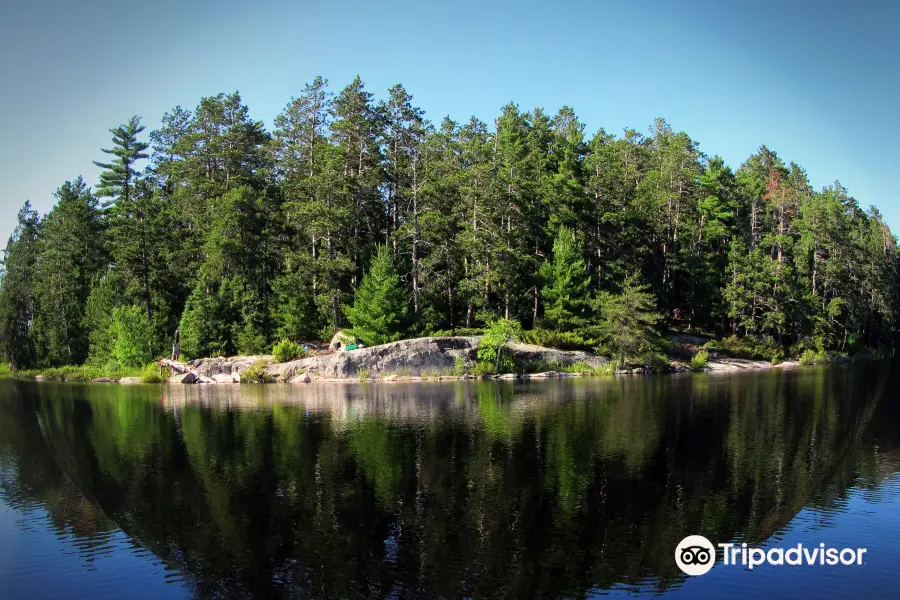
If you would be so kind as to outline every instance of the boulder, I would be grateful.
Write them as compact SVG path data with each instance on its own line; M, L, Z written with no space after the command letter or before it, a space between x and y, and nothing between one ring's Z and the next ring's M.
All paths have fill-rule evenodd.
M211 376L212 381L217 384L231 384L235 383L234 375L222 373L218 373Z
M309 383L312 381L309 375L303 374L294 377L289 380L289 383Z
M184 384L192 384L197 382L197 377L192 373L186 373L173 376L168 379L169 383Z
M134 384L141 384L141 377L123 377L117 381L121 384L127 384L125 385Z
M99 378L95 378L90 381L93 383L110 383L114 380L108 377L101 377Z

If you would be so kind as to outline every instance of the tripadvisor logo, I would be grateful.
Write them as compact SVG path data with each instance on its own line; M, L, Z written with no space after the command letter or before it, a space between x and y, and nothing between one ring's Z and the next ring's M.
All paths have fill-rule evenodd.
M766 564L777 566L819 565L824 566L849 565L862 565L866 548L839 548L827 547L822 543L811 548L800 544L786 549L775 547L765 550L761 548L750 547L746 544L721 543L717 546L722 549L722 563L727 566L741 566L751 569ZM686 575L697 576L707 573L716 562L716 549L712 542L703 536L691 535L680 541L675 550L675 562Z
M679 568L688 575L697 576L707 573L712 567L715 562L716 554L715 548L709 540L703 536L697 535L690 535L682 540L677 546L675 552L675 561Z

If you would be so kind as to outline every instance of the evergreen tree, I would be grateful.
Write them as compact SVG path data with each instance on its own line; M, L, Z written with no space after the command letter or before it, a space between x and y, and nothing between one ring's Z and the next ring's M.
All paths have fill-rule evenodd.
M403 331L408 310L407 291L403 288L390 251L386 246L379 246L368 271L364 277L354 299L353 305L345 308L346 315L353 327L353 333L367 345L376 345L399 339Z
M108 261L104 241L104 229L97 201L81 177L64 183L56 192L57 203L43 221L42 234L38 244L39 252L38 263L32 284L39 309L35 315L33 332L39 352L45 363L53 365L81 364L87 359L89 347L89 333L85 327L85 308L91 284L96 274L106 267Z
M130 118L128 122L110 131L113 135L113 148L101 150L107 154L111 155L115 158L109 163L105 163L94 161L95 165L104 169L100 176L100 183L97 188L97 196L102 197L108 197L113 199L103 205L107 207L119 199L127 201L131 198L132 184L136 173L134 165L138 160L149 158L145 152L149 147L148 143L138 140L136 136L145 130L145 126L140 124L140 117L135 115Z
M586 323L589 300L588 294L590 278L585 265L581 247L578 243L574 231L561 226L554 242L552 260L542 265L541 274L545 283L542 289L542 296L544 303L544 318L551 327L565 331L572 330Z
M2 283L0 287L0 342L4 356L13 369L30 367L43 360L35 345L32 327L38 308L33 285L38 262L38 247L42 224L37 212L32 208L30 202L26 202L18 212L16 226L4 250L3 260Z
M595 301L600 317L598 331L607 349L622 363L628 359L640 357L655 349L658 335L655 329L661 318L656 311L655 300L652 294L648 292L649 285L639 283L639 275L634 273L626 277L620 295L602 291Z

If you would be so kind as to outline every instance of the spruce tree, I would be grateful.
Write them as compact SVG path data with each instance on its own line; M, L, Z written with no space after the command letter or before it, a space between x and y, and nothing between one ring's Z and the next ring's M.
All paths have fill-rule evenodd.
M384 245L378 247L369 270L365 275L355 296L353 305L345 308L345 312L353 328L353 333L367 345L376 345L399 339L404 330L408 310L407 291L403 288L390 250Z
M584 325L588 317L590 277L586 268L581 247L577 240L573 231L561 226L554 242L552 260L542 265L541 274L544 283L541 293L544 303L544 319L550 327L564 331L570 331Z
M18 213L16 226L4 250L2 268L2 279L0 285L0 348L12 369L31 367L42 359L35 346L32 328L38 308L33 284L38 262L38 247L42 224L38 214L31 206L30 202L26 202Z

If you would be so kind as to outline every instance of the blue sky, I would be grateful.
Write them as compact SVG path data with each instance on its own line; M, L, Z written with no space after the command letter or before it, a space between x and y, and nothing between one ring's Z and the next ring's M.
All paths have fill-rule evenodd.
M109 147L109 129L137 113L152 130L164 112L179 104L192 109L203 95L239 90L252 115L270 126L274 117L317 73L327 77L336 91L359 73L369 90L381 97L393 83L402 83L434 123L447 114L460 121L473 114L489 122L507 101L554 112L561 104L571 105L592 134L599 126L616 133L629 126L645 133L657 115L691 135L708 155L719 154L735 168L763 143L806 169L816 189L839 179L864 206L877 205L896 232L900 227L900 206L895 179L900 120L895 110L900 84L895 27L900 21L900 4L884 2L727 2L708 0L605 2L383 1L277 2L181 2L169 0L141 3L101 1L71 2L2 2L0 21L0 245L7 241L18 207L28 198L43 214L53 205L52 192L65 180L81 174L93 185L99 173L90 161L102 158L100 147Z

